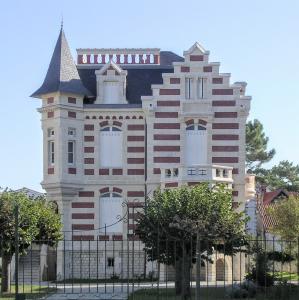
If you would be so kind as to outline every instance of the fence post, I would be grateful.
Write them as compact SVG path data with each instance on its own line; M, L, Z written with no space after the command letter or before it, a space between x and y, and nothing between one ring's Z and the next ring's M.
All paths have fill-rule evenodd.
M19 235L18 231L19 221L19 207L17 201L15 204L15 212L14 210L15 216L15 256L15 299L18 299L19 290L18 287L18 278L19 272L18 268L19 258Z
M200 277L201 261L200 238L199 231L197 231L196 249L196 294L195 299L198 300L200 299Z

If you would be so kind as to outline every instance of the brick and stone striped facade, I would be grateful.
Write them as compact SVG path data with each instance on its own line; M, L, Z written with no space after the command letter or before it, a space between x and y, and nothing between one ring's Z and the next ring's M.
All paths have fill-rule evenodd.
M74 92L56 91L38 95L42 100L41 114L44 139L44 176L42 184L50 200L56 201L62 214L64 229L67 237L76 240L120 240L133 236L138 211L143 207L147 196L152 194L156 188L175 188L182 185L193 185L205 180L212 183L223 182L232 188L232 198L233 206L240 210L244 210L245 196L245 126L250 107L251 97L245 95L246 82L230 83L230 74L219 72L220 63L209 62L209 53L197 43L184 53L184 57L176 60L161 73L161 81L150 85L150 93L141 94L139 101L131 102L126 98L136 86L131 84L132 69L158 69L163 62L158 50L146 49L144 54L140 54L141 49L123 49L124 55L120 53L121 49L110 50L78 49L78 70L92 70L92 76L96 76L95 85L96 94L91 97ZM128 222L122 224L122 231L106 234L101 226L100 198L108 194L121 198L127 204L122 207L122 216L127 215ZM191 126L198 126L206 131L206 160L204 165L194 166L186 166L186 130ZM102 154L101 131L106 128L120 132L122 137L121 143L117 147L122 149L121 165L109 167L99 159ZM112 82L119 87L115 101L107 103L105 96L113 87L105 86ZM70 147L68 142L73 142L73 163L69 163ZM110 51L109 61L105 61L105 51ZM193 178L189 172L198 172ZM129 69L128 64L133 64Z

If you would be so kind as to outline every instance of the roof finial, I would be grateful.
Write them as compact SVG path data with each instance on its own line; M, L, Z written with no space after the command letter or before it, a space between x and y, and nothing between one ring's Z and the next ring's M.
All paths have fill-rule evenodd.
M61 14L61 30L63 30L63 14Z

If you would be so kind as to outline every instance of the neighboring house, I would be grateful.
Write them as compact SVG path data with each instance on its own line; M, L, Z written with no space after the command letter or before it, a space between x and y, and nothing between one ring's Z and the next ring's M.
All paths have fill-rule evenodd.
M295 193L290 192L280 189L273 191L263 191L259 197L257 206L258 216L258 220L257 224L258 228L258 235L268 240L279 239L281 239L277 236L273 235L270 231L271 227L276 224L275 223L275 219L268 214L267 211L267 207L274 205L278 202L289 197L289 196L294 194Z
M283 199L288 199L292 195L296 195L296 193L290 192L280 189L273 191L266 191L262 192L258 200L257 207L257 229L258 237L265 241L266 241L265 246L267 251L274 251L285 252L283 251L289 252L290 241L283 240L280 236L275 234L271 233L271 228L275 225L276 221L273 217L268 214L267 207L274 206ZM275 269L281 271L292 272L296 273L298 265L296 261L291 262L283 264L275 262Z
M204 181L213 183L222 182L233 188L233 206L240 211L245 210L245 126L250 107L251 97L245 95L246 82L230 83L230 73L219 73L220 64L216 62L209 62L209 52L196 42L182 57L170 51L162 51L156 48L77 49L77 64L74 63L63 29L61 29L45 79L41 87L31 95L42 100L40 109L43 134L43 175L42 187L46 190L48 199L57 203L63 219L63 228L68 239L93 241L97 239L109 241L130 238L134 239L135 217L136 210L144 205L147 196L158 188L171 188L183 185L193 185ZM104 229L105 225L116 223L119 217L126 214L128 208L128 225L121 221ZM59 260L57 266L63 267Z
M45 193L42 193L28 188L24 187L23 188L15 190L15 192L20 192L24 193L29 197L33 198L37 198L40 197L45 196Z

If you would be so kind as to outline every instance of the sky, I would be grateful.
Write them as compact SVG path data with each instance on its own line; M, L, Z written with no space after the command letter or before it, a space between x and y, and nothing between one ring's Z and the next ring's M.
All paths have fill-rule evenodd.
M74 1L68 0L2 0L0 14L0 55L1 59L0 76L0 187L19 188L23 186L41 191L42 171L42 134L39 114L36 110L41 104L39 99L30 98L30 94L36 90L43 82L60 29L61 19L63 15L65 33L75 59L76 48L91 48L156 47L162 50L170 50L180 55L197 41L206 49L210 51L210 61L221 62L220 72L232 74L231 82L244 81L248 82L247 95L252 95L252 104L249 119L257 118L263 123L266 134L269 138L269 148L275 148L277 153L275 157L268 167L282 160L289 160L299 165L299 135L298 131L299 107L299 17L299 1L295 0L278 1L274 0L211 0L207 1L199 0L146 0L107 1L95 0Z

